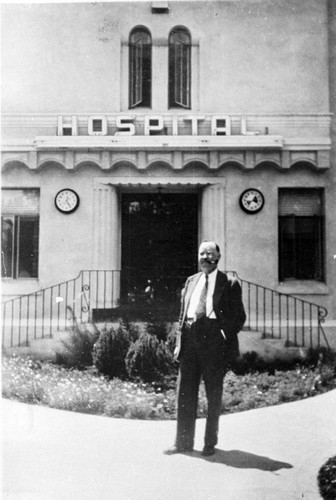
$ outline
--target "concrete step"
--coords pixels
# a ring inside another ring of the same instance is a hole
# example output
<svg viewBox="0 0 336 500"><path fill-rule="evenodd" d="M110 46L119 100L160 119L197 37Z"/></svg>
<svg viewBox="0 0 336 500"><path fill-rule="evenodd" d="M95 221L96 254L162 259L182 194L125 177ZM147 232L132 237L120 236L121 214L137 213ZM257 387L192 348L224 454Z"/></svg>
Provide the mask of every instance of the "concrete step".
<svg viewBox="0 0 336 500"><path fill-rule="evenodd" d="M276 360L288 362L298 359L299 360L308 358L309 348L291 345L287 347L285 339L263 338L263 333L256 331L243 331L239 333L239 347L241 356L250 352L254 352L263 360L267 362L271 362Z"/></svg>
<svg viewBox="0 0 336 500"><path fill-rule="evenodd" d="M34 360L54 362L61 358L66 364L71 365L72 360L76 358L76 343L73 338L73 333L68 330L55 332L55 333L53 338L47 338L33 339L29 340L28 346L24 345L11 348L4 348L4 353L10 355L16 354L15 355L23 357L29 357ZM98 332L92 325L88 324L85 325L86 339L93 345L98 337Z"/></svg>

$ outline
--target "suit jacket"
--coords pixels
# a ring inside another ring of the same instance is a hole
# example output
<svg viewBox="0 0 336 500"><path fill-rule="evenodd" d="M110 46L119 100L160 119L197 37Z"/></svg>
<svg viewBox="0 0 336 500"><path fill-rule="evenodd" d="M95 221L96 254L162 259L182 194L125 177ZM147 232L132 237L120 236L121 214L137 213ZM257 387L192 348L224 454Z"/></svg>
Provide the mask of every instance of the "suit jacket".
<svg viewBox="0 0 336 500"><path fill-rule="evenodd" d="M238 334L242 328L246 320L246 316L242 299L242 293L240 285L236 278L230 278L224 273L218 270L213 297L213 309L220 324L220 328L224 331L226 338L225 356L231 361L239 355ZM177 334L175 357L178 358L183 348L183 337L185 330L185 324L189 304L192 293L202 273L200 272L189 277L186 282L181 295L181 308L179 320L179 328Z"/></svg>

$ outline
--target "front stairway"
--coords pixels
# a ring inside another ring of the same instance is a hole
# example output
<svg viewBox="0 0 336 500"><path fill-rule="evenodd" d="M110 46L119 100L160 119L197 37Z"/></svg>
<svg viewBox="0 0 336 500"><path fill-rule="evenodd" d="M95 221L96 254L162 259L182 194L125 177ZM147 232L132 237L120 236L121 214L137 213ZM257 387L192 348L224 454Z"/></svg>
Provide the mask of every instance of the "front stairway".
<svg viewBox="0 0 336 500"><path fill-rule="evenodd" d="M74 321L80 324L94 322L99 326L104 324L117 322L119 318L130 321L150 322L165 321L171 323L177 322L179 309L179 298L175 290L162 301L156 301L154 296L143 296L140 301L130 301L119 305L121 275L120 271L106 270L89 270L80 272L76 278L38 291L34 293L3 302L2 307L2 344L4 348L28 347L42 339L57 339L60 333L68 331ZM295 355L299 352L302 358L310 348L324 347L330 348L322 325L328 311L323 307L290 295L283 294L258 284L241 279L234 271L227 272L237 277L240 281L247 318L243 331L239 334L241 353L253 351L260 353L265 358L271 358L276 353L277 357Z"/></svg>

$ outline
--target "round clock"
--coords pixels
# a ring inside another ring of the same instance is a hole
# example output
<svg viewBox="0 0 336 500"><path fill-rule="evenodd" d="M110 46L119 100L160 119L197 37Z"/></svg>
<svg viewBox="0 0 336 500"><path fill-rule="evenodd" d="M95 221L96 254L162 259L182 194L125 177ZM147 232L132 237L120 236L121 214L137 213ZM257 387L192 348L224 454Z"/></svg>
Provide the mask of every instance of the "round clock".
<svg viewBox="0 0 336 500"><path fill-rule="evenodd" d="M264 196L260 191L256 189L251 188L246 190L241 194L239 202L241 207L246 213L253 214L257 213L263 208L264 202Z"/></svg>
<svg viewBox="0 0 336 500"><path fill-rule="evenodd" d="M58 210L63 213L68 214L72 213L78 208L79 204L79 196L74 190L70 189L63 189L57 193L55 197L55 205Z"/></svg>

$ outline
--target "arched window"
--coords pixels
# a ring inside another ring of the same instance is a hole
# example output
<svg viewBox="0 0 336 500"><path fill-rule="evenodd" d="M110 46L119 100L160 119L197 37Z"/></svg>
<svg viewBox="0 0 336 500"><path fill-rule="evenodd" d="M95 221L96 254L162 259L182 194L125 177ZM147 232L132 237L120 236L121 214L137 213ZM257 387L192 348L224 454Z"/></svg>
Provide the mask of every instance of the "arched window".
<svg viewBox="0 0 336 500"><path fill-rule="evenodd" d="M146 28L140 27L135 29L130 33L129 46L129 107L132 108L139 106L150 107L151 105L152 57L152 42L150 33Z"/></svg>
<svg viewBox="0 0 336 500"><path fill-rule="evenodd" d="M176 107L191 108L191 38L189 32L184 28L174 28L171 32L169 38L169 107Z"/></svg>

